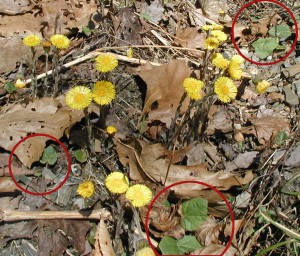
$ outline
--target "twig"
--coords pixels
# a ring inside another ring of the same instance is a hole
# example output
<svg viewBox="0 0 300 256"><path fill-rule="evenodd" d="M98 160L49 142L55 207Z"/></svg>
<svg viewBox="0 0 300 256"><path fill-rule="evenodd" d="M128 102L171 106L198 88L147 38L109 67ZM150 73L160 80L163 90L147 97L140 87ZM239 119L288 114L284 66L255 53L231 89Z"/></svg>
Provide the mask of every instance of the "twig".
<svg viewBox="0 0 300 256"><path fill-rule="evenodd" d="M15 221L30 220L40 220L45 219L49 220L54 219L98 219L103 218L104 220L111 219L112 219L111 213L105 209L101 209L92 211L91 212L87 211L81 213L77 211L22 211L10 210L0 209L0 221L9 222Z"/></svg>

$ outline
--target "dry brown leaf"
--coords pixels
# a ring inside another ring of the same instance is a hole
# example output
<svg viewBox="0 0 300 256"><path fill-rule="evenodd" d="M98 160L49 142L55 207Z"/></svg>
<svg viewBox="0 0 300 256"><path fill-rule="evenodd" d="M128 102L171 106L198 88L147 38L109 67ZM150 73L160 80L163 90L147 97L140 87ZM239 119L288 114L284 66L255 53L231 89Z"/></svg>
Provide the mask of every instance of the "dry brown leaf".
<svg viewBox="0 0 300 256"><path fill-rule="evenodd" d="M62 219L48 220L38 220L38 255L63 255L66 249L71 246L77 250L79 255L80 255L84 252L85 248L86 234L91 229L92 225L89 221L85 220L68 220Z"/></svg>
<svg viewBox="0 0 300 256"><path fill-rule="evenodd" d="M116 255L113 249L112 244L111 238L104 221L103 218L100 218L100 221L98 225L97 230L95 237L95 251L93 255L96 256L103 256L108 255L112 256Z"/></svg>
<svg viewBox="0 0 300 256"><path fill-rule="evenodd" d="M7 0L3 0L1 1L0 12L2 14L13 15L25 13L33 8L33 5L31 5L31 1L27 0L21 0L15 1Z"/></svg>
<svg viewBox="0 0 300 256"><path fill-rule="evenodd" d="M41 0L38 4L40 11L27 12L23 14L11 16L12 15L2 15L0 23L0 33L2 38L0 40L0 73L4 72L8 72L16 68L16 62L25 61L23 62L29 61L30 63L32 57L31 52L22 42L22 38L26 35L33 34L43 35L47 40L54 33L55 19L58 14L60 17L58 27L61 34L70 34L71 28L81 28L88 25L88 23L97 13L97 1L80 1L76 0L74 1L56 0L54 5L53 1ZM22 8L20 11L22 12L28 8L33 8L33 6L26 6L26 2L33 2L24 0L13 1L5 0L12 3L21 4ZM38 56L43 53L42 48L37 48L38 50L37 54ZM1 3L1 9L6 8L6 4L5 6ZM19 11L16 9L12 9L13 12Z"/></svg>
<svg viewBox="0 0 300 256"><path fill-rule="evenodd" d="M210 246L204 247L197 250L190 254L193 255L222 255L220 254L225 250L225 246L224 245L212 244ZM235 254L237 251L234 247L230 246L228 250L224 253L226 254L221 254L224 256L235 256Z"/></svg>
<svg viewBox="0 0 300 256"><path fill-rule="evenodd" d="M157 237L170 236L175 238L179 238L183 236L185 232L181 225L181 216L179 215L177 207L174 204L170 207L166 207L162 205L158 206L154 206L151 210L149 217L150 219L149 224L154 227L160 232L153 232L153 234Z"/></svg>
<svg viewBox="0 0 300 256"><path fill-rule="evenodd" d="M173 42L183 47L196 49L197 48L204 49L204 43L206 36L206 34L204 33L199 33L197 28L193 27L188 27L184 29L184 30L179 27L176 33L176 38Z"/></svg>
<svg viewBox="0 0 300 256"><path fill-rule="evenodd" d="M233 171L237 169L245 169L249 167L253 162L256 157L259 153L259 151L248 151L250 152L241 153L232 161L226 163L225 171Z"/></svg>
<svg viewBox="0 0 300 256"><path fill-rule="evenodd" d="M247 134L252 134L256 136L260 144L265 145L265 144L270 143L271 138L276 136L278 132L283 130L287 132L291 131L290 130L289 123L285 120L281 118L273 117L264 117L260 118L253 118L250 120L253 125L251 127L244 129L241 130L242 133Z"/></svg>
<svg viewBox="0 0 300 256"><path fill-rule="evenodd" d="M198 241L200 241L203 246L208 246L214 243L216 243L215 244L219 242L219 236L220 232L222 229L222 224L218 223L212 218L208 218L200 227L196 232L196 237Z"/></svg>
<svg viewBox="0 0 300 256"><path fill-rule="evenodd" d="M14 156L11 163L11 167L15 176L24 175L32 175L34 171L23 166L17 161L15 157ZM0 177L5 176L9 176L10 174L8 168L8 163L9 155L7 154L0 154Z"/></svg>
<svg viewBox="0 0 300 256"><path fill-rule="evenodd" d="M59 99L45 98L41 99L37 99L29 103L24 109L20 104L12 106L6 113L0 113L1 122L0 125L0 133L1 147L2 147L10 152L18 142L29 134L40 133L47 134L59 139L64 135L64 131L73 124L81 120L84 116L82 111L73 111L65 105L64 97L60 97ZM30 167L32 163L39 160L42 154L46 142L50 138L38 136L28 139L22 143L19 146L14 153L25 166Z"/></svg>
<svg viewBox="0 0 300 256"><path fill-rule="evenodd" d="M125 165L128 163L125 152L128 152L128 158L134 156L136 160L131 159L131 165L139 165L133 169L136 171L143 172L151 179L159 183L164 183L169 166L169 171L167 180L165 184L166 186L181 181L200 181L213 186L221 190L226 190L235 185L238 186L242 184L246 184L252 180L253 176L251 172L246 172L245 177L239 177L235 174L228 172L221 171L219 172L208 172L205 164L202 164L193 166L189 166L170 164L167 151L161 144L156 144L150 145L143 141L134 140L136 141L128 140L130 141L117 141L117 152L122 149L123 158L119 160ZM193 197L203 195L204 189L208 188L198 184L182 184L174 187L174 190L177 195L187 197ZM213 197L218 197L218 202L220 199L216 193ZM130 177L132 178L131 173L130 169Z"/></svg>
<svg viewBox="0 0 300 256"><path fill-rule="evenodd" d="M207 127L206 131L207 135L212 135L217 131L225 133L229 132L233 130L233 126L232 119L227 109L221 106L217 108L218 109L211 118L209 118Z"/></svg>
<svg viewBox="0 0 300 256"><path fill-rule="evenodd" d="M171 62L163 65L159 67L154 67L150 70L142 69L138 74L145 82L147 85L147 91L144 105L143 114L148 113L148 118L149 122L156 120L160 120L161 122L166 123L166 127L170 127L171 120L174 118L175 113L184 92L183 86L183 82L185 78L189 77L192 72L186 64L184 60L175 60L177 59L169 61ZM181 110L183 112L187 110L188 103L188 99L185 99L182 105ZM157 107L153 107L153 103L157 102Z"/></svg>
<svg viewBox="0 0 300 256"><path fill-rule="evenodd" d="M4 193L13 192L16 190L18 190L18 188L14 182L12 181L11 177L0 177L0 193Z"/></svg>

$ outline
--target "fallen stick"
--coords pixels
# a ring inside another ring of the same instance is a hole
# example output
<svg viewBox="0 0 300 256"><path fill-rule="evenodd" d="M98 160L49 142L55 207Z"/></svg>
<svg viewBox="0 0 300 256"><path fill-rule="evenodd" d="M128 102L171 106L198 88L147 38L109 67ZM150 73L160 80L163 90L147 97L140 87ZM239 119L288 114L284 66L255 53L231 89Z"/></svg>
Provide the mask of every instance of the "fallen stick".
<svg viewBox="0 0 300 256"><path fill-rule="evenodd" d="M0 223L1 221L8 222L16 221L31 220L40 220L45 219L49 220L56 219L76 219L93 220L91 219L100 220L98 219L102 218L105 220L110 219L111 221L112 217L111 214L108 210L104 209L94 210L90 212L88 211L82 211L82 213L75 211L24 211L8 210L0 209Z"/></svg>

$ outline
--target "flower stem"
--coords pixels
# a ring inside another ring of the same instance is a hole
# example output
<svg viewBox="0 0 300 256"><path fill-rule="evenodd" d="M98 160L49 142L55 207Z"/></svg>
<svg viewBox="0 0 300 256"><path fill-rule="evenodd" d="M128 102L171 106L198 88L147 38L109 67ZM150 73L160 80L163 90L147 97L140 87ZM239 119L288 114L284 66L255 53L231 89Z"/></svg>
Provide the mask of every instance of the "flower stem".
<svg viewBox="0 0 300 256"><path fill-rule="evenodd" d="M45 52L46 59L45 62L46 60L45 67L45 72L46 76L45 74L44 84L46 89L45 90L45 96L47 96L49 87L48 86L48 73L47 75L48 71L48 67L49 57L49 53L47 52Z"/></svg>
<svg viewBox="0 0 300 256"><path fill-rule="evenodd" d="M52 76L54 81L53 96L54 97L55 97L58 91L59 74L59 51L55 46L54 50L53 63L53 71Z"/></svg>
<svg viewBox="0 0 300 256"><path fill-rule="evenodd" d="M32 77L31 84L33 96L35 99L37 96L37 82L36 65L36 61L37 63L36 56L36 51L33 46L32 48L31 46L32 56L32 62L33 60L32 67Z"/></svg>
<svg viewBox="0 0 300 256"><path fill-rule="evenodd" d="M94 137L92 131L92 127L89 115L87 108L85 108L84 111L86 126L87 126L88 138L87 146L89 151L92 156L96 155L95 154L95 150L94 145L95 145L94 141Z"/></svg>

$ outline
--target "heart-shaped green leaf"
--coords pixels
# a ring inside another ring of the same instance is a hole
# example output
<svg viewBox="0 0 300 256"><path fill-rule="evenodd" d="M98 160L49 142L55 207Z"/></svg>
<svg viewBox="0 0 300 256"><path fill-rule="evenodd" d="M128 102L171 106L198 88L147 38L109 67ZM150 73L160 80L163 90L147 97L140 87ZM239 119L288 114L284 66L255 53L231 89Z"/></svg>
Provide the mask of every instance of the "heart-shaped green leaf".
<svg viewBox="0 0 300 256"><path fill-rule="evenodd" d="M186 253L188 253L197 249L201 248L201 245L194 236L188 235L178 240L174 239L174 238L166 236L167 237L163 237L159 244L159 247L162 252L163 255L169 255L167 254L178 255L182 255Z"/></svg>
<svg viewBox="0 0 300 256"><path fill-rule="evenodd" d="M43 158L39 161L44 164L47 163L50 165L52 165L56 163L57 159L57 154L55 150L52 146L48 146L48 147L44 149L42 157Z"/></svg>
<svg viewBox="0 0 300 256"><path fill-rule="evenodd" d="M197 230L202 223L206 220L207 216L208 201L206 199L202 198L198 197L200 198L194 198L183 203L182 206L182 226L185 230L192 231Z"/></svg>
<svg viewBox="0 0 300 256"><path fill-rule="evenodd" d="M287 37L291 36L291 32L289 26L285 24L280 24L282 25L277 25L273 27L269 30L269 33L271 36L278 37L281 39L284 38L289 38Z"/></svg>
<svg viewBox="0 0 300 256"><path fill-rule="evenodd" d="M268 38L260 38L253 43L252 44L253 48L254 47L256 55L261 59L264 59L270 55L278 45L278 41L276 38L270 37Z"/></svg>

